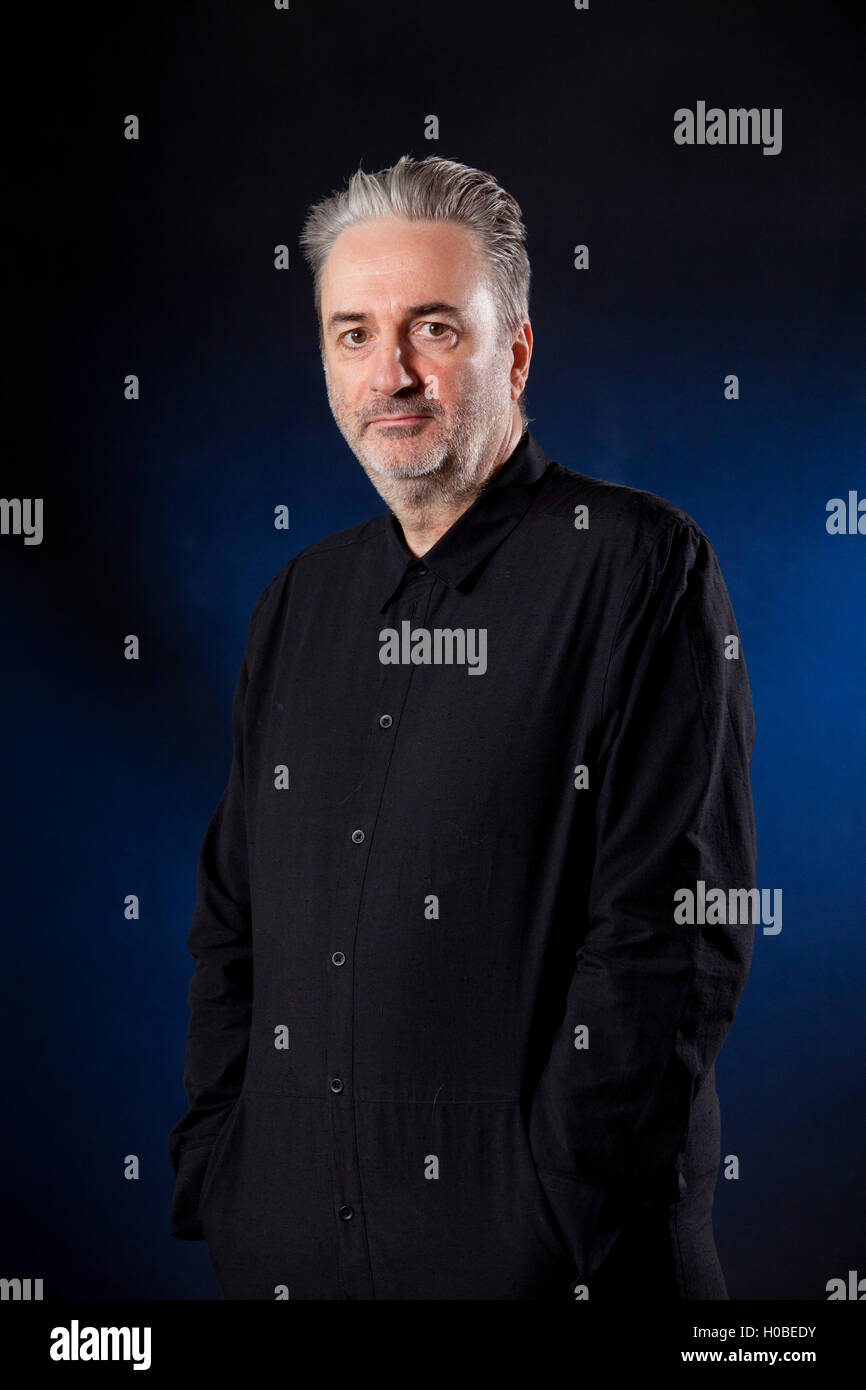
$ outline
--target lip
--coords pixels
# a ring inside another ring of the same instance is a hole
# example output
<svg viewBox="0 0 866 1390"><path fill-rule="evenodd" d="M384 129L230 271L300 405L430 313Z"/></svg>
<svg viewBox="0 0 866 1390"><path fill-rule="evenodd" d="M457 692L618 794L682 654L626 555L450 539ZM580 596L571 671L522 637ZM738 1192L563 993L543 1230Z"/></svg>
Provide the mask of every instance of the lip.
<svg viewBox="0 0 866 1390"><path fill-rule="evenodd" d="M404 424L432 418L428 415L407 415L396 417L379 417L369 422L372 424L383 424L387 425L394 424Z"/></svg>

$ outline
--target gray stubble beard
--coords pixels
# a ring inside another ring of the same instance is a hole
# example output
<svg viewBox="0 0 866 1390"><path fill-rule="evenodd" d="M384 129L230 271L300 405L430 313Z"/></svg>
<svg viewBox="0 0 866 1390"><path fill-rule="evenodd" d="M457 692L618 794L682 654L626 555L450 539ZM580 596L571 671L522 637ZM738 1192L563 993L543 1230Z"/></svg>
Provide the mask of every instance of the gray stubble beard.
<svg viewBox="0 0 866 1390"><path fill-rule="evenodd" d="M342 406L335 401L326 371L326 385L330 407L338 428L372 484L390 510L398 515L411 513L416 524L423 526L426 520L425 513L469 503L480 491L489 472L489 427L483 430L482 423L494 420L498 410L510 406L510 385L505 381L502 396L488 385L484 391L475 397L468 411L460 404L453 413L452 423L446 440L439 439L416 453L413 472L389 472L379 462L367 457L362 445L347 427L347 418ZM407 400L405 408L407 413L424 410L439 422L443 418L436 401L425 400L423 406ZM407 438L412 427L407 425Z"/></svg>

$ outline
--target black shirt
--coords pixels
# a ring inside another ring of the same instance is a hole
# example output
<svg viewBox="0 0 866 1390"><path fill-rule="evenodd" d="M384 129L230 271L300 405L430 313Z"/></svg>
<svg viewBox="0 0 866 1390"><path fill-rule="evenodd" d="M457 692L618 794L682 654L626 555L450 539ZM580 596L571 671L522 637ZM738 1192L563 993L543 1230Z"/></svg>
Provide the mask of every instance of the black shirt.
<svg viewBox="0 0 866 1390"><path fill-rule="evenodd" d="M622 1228L633 1213L682 1201L692 1177L714 1175L720 1161L713 1067L749 969L754 928L677 926L673 898L679 888L753 886L756 854L748 768L755 730L744 658L729 655L737 626L712 546L693 519L659 496L588 477L549 460L529 432L477 498L419 562L390 511L305 547L263 590L253 609L233 707L234 755L228 784L203 839L189 948L194 958L185 1080L189 1109L169 1136L176 1182L171 1233L206 1239L225 1297L380 1298L527 1298L592 1270L600 1227Z"/></svg>

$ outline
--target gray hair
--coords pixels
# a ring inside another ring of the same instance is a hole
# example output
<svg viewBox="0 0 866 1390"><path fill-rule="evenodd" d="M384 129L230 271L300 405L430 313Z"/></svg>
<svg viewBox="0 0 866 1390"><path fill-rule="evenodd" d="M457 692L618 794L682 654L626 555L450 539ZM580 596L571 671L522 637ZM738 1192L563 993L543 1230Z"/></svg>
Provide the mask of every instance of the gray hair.
<svg viewBox="0 0 866 1390"><path fill-rule="evenodd" d="M513 336L528 317L530 266L525 247L526 231L518 201L501 187L492 174L439 156L430 156L418 161L404 154L392 167L370 174L359 168L348 180L347 186L310 207L299 240L314 277L315 303L322 348L321 289L325 264L338 235L351 225L393 215L411 220L453 221L470 229L488 266L490 288L494 298L503 332ZM526 419L522 395L519 402L522 418Z"/></svg>

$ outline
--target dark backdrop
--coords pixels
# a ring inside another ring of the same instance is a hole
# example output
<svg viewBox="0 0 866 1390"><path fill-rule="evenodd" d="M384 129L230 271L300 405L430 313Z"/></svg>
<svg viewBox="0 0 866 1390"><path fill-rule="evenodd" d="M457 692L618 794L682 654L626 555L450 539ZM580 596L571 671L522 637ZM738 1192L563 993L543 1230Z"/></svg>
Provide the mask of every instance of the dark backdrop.
<svg viewBox="0 0 866 1390"><path fill-rule="evenodd" d="M24 77L5 122L7 190L13 194L7 420L21 426L4 451L2 495L44 498L43 544L1 535L2 595L6 1061L1 1274L45 1278L45 1297L218 1298L205 1246L170 1239L167 1132L185 1108L181 1082L191 960L186 951L199 841L229 772L231 698L251 607L262 586L307 542L384 510L330 417L318 358L310 278L297 241L305 209L352 173L435 152L490 170L519 200L529 230L535 348L527 398L534 432L548 455L574 469L662 494L689 512L713 540L732 596L753 690L757 727L753 772L761 888L783 889L783 932L757 936L753 970L717 1068L725 1153L739 1156L740 1178L718 1181L715 1230L732 1298L825 1300L827 1279L866 1269L863 1222L864 628L866 536L827 534L826 501L866 487L863 442L862 48L852 5L800 3L571 3L394 5L231 3L34 8L8 32L7 78ZM706 104L783 109L782 150L675 145L673 112ZM123 660L125 634L141 636L141 660ZM141 400L123 400L126 374L140 376ZM572 268L575 244L590 246L590 270ZM290 269L273 268L275 244L290 246ZM137 143L122 138L128 113L142 122ZM274 530L273 508L290 507L290 530ZM122 914L128 893L140 895L140 921ZM125 1155L139 1155L140 1179L123 1178ZM739 376L740 400L723 398L726 374ZM439 140L423 136L428 114L440 117Z"/></svg>

